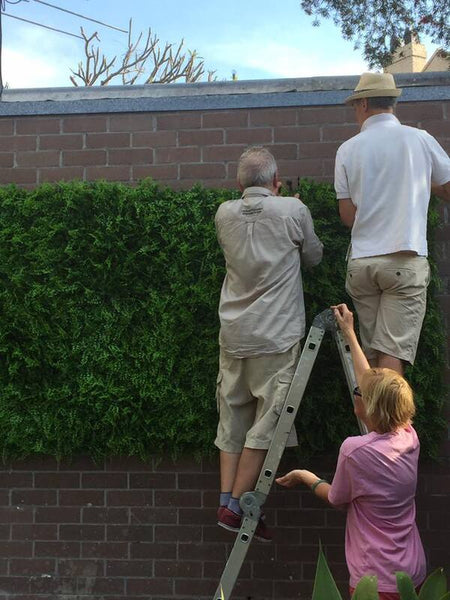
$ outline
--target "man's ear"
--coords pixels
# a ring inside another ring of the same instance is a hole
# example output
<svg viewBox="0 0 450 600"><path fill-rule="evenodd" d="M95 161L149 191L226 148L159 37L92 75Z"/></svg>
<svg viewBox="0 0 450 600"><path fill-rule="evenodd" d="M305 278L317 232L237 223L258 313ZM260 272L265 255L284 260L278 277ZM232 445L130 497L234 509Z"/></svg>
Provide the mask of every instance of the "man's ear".
<svg viewBox="0 0 450 600"><path fill-rule="evenodd" d="M237 184L239 189L242 194L245 188L242 185L239 180L237 180Z"/></svg>
<svg viewBox="0 0 450 600"><path fill-rule="evenodd" d="M365 113L366 112L367 112L369 107L367 98L363 98L362 100L361 98L361 105Z"/></svg>

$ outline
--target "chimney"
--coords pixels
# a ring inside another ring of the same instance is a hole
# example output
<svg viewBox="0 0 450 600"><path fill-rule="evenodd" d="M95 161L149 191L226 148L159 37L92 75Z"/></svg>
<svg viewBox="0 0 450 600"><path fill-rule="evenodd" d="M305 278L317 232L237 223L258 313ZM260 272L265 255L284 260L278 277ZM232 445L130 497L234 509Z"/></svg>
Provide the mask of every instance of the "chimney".
<svg viewBox="0 0 450 600"><path fill-rule="evenodd" d="M406 30L403 44L398 47L392 55L392 63L384 68L384 72L395 74L396 73L408 73L421 72L423 69L426 63L427 54L425 46L421 44L417 35Z"/></svg>

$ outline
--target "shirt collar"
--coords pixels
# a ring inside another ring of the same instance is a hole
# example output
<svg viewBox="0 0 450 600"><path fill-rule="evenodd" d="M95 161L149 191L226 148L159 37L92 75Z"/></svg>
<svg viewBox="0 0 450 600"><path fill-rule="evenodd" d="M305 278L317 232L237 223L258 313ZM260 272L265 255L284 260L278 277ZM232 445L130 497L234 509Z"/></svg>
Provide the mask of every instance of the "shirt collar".
<svg viewBox="0 0 450 600"><path fill-rule="evenodd" d="M363 131L368 128L382 124L385 125L400 125L400 122L394 114L388 113L379 113L381 114L376 114L369 117L365 120L360 130Z"/></svg>
<svg viewBox="0 0 450 600"><path fill-rule="evenodd" d="M262 187L253 186L245 189L243 193L242 198L259 196L259 197L264 196L272 196L273 194L269 189Z"/></svg>

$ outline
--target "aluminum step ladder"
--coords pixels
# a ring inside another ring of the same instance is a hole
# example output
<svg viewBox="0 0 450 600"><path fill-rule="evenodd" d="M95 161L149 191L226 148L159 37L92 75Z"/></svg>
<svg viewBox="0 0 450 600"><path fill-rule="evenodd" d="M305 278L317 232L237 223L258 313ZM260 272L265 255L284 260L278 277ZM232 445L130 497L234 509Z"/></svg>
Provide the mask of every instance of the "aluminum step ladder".
<svg viewBox="0 0 450 600"><path fill-rule="evenodd" d="M281 413L269 448L257 482L254 491L244 493L240 499L240 505L243 511L242 523L235 542L223 572L213 600L230 600L241 568L258 524L261 513L261 508L264 504L270 491L292 427L323 339L326 332L330 332L335 340L343 367L352 403L354 403L353 391L356 386L356 382L350 350L341 331L337 326L334 315L331 309L326 309L315 317L307 337ZM358 419L361 435L368 432L366 426Z"/></svg>

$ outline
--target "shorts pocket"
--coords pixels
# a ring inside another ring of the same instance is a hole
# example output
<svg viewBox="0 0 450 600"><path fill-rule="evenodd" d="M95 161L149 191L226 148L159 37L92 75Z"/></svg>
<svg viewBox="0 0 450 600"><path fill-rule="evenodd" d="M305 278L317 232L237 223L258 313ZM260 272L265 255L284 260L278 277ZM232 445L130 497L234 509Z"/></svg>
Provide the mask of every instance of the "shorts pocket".
<svg viewBox="0 0 450 600"><path fill-rule="evenodd" d="M293 377L294 376L286 373L282 373L282 374L278 376L275 397L274 407L274 411L278 416L281 414Z"/></svg>
<svg viewBox="0 0 450 600"><path fill-rule="evenodd" d="M216 381L216 394L215 392L216 398L217 412L220 413L220 395L221 383L223 378L223 374L222 371L219 371Z"/></svg>

